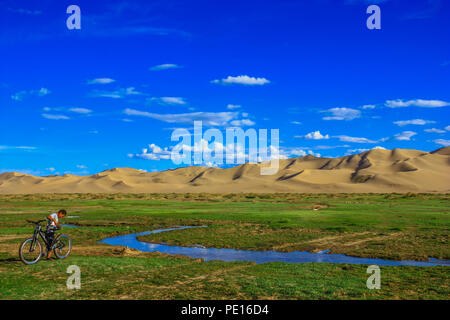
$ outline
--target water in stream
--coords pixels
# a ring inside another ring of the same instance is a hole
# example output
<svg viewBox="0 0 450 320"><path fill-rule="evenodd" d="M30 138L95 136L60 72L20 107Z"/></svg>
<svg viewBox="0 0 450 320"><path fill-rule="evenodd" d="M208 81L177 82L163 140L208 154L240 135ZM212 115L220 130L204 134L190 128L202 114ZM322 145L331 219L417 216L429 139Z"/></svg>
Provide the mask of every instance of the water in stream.
<svg viewBox="0 0 450 320"><path fill-rule="evenodd" d="M383 260L385 259L351 257L343 254L329 254L327 250L317 253L295 251L291 252L267 251L257 251L228 249L206 248L199 246L175 246L163 244L156 244L137 240L136 236L141 236L151 234L183 229L196 228L192 226L181 226L155 230L140 233L136 233L113 237L103 239L99 242L111 245L119 245L142 251L151 252L157 251L163 253L174 255L182 255L194 258L200 258L206 261L211 260L219 260L228 262L235 261L252 261L258 263L276 262L299 263L336 263L359 264L372 264L382 266L417 266L421 267L434 266L450 266L450 260L441 260L430 258L429 261L415 261L411 260L397 261Z"/></svg>

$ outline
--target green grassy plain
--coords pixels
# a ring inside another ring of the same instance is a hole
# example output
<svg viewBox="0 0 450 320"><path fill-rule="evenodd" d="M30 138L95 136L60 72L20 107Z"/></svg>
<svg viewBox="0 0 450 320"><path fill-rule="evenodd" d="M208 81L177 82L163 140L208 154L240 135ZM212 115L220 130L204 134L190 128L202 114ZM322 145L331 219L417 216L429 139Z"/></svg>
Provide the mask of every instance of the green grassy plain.
<svg viewBox="0 0 450 320"><path fill-rule="evenodd" d="M429 257L450 259L448 240L450 225L450 195L426 194L179 194L45 194L41 195L0 195L0 299L285 299L449 299L449 267L381 267L381 290L366 289L366 265L330 264L321 263L307 264L234 262L208 261L155 253L148 253L96 243L104 237L148 230L175 225L208 225L208 228L186 229L141 237L140 240L181 245L197 244L212 247L236 248L249 250L312 251L331 249L331 253L343 253L355 256L401 260L406 259L425 260ZM18 245L32 233L32 225L26 223L25 219L38 220L59 208L66 208L70 216L78 217L64 219L63 223L86 226L90 228L66 228L62 231L72 236L74 249L70 257L64 260L40 261L37 265L27 266L18 261ZM82 290L68 290L66 286L66 268L71 264L79 265L82 275Z"/></svg>

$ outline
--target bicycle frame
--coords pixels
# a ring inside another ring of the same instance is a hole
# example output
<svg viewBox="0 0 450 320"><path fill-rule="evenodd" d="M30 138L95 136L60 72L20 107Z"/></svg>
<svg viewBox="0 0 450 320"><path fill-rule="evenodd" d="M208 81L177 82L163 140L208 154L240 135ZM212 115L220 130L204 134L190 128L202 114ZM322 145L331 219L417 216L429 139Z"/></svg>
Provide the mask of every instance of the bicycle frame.
<svg viewBox="0 0 450 320"><path fill-rule="evenodd" d="M46 238L45 233L46 232L42 231L42 227L40 223L37 223L35 227L33 236L33 240L31 248L33 248L29 251L34 251L35 249L36 243L39 239L39 235L41 237L45 244L48 249L48 242Z"/></svg>

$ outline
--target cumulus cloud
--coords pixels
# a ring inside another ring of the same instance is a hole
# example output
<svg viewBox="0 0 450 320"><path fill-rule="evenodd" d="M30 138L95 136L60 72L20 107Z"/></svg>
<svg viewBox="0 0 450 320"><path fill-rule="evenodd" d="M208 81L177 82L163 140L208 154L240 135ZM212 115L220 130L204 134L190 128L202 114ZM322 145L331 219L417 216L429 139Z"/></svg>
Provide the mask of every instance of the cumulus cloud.
<svg viewBox="0 0 450 320"><path fill-rule="evenodd" d="M69 117L64 115L50 114L43 113L42 116L43 117L47 119L54 120L65 120L70 119Z"/></svg>
<svg viewBox="0 0 450 320"><path fill-rule="evenodd" d="M293 148L287 151L288 155L295 156L301 156L312 155L316 157L320 157L321 156L320 153L316 153L311 150L306 150L302 148Z"/></svg>
<svg viewBox="0 0 450 320"><path fill-rule="evenodd" d="M412 125L422 125L434 123L436 122L434 121L419 119L414 119L412 120L408 120L398 121L392 122L395 124L399 126Z"/></svg>
<svg viewBox="0 0 450 320"><path fill-rule="evenodd" d="M199 112L176 114L161 114L153 113L126 108L124 111L125 114L132 116L141 116L150 118L170 123L188 123L190 124L194 121L202 121L203 125L212 126L223 126L228 125L229 121L236 120L238 116L238 112Z"/></svg>
<svg viewBox="0 0 450 320"><path fill-rule="evenodd" d="M149 70L153 71L164 70L171 69L175 69L180 68L180 66L176 64L172 64L168 63L169 64L162 64L154 66L149 68Z"/></svg>
<svg viewBox="0 0 450 320"><path fill-rule="evenodd" d="M283 159L287 158L289 154L294 154L299 153L294 150L282 151L277 147L273 146L259 150L255 153L247 148L245 148L245 144L237 143L224 144L216 141L210 142L204 139L198 140L193 145L185 144L179 144L173 147L168 147L162 148L152 143L148 147L143 149L141 153L137 154L127 154L131 158L138 158L148 160L158 160L179 159L183 156L179 153L190 153L191 158L190 161L194 160L194 153L202 153L202 163L194 163L214 167L225 164L251 162L259 162L277 159ZM307 153L321 156L318 154L314 154L311 150Z"/></svg>
<svg viewBox="0 0 450 320"><path fill-rule="evenodd" d="M377 107L374 105L364 105L360 108L365 109L373 109Z"/></svg>
<svg viewBox="0 0 450 320"><path fill-rule="evenodd" d="M89 80L88 79L87 84L107 84L115 82L115 80L110 78L94 78L96 79Z"/></svg>
<svg viewBox="0 0 450 320"><path fill-rule="evenodd" d="M432 129L427 129L423 130L426 132L433 133L444 133L447 131L435 128L430 128Z"/></svg>
<svg viewBox="0 0 450 320"><path fill-rule="evenodd" d="M50 94L51 92L49 89L45 88L40 88L39 90L21 91L13 95L11 95L11 98L12 100L21 101L27 96L37 96L41 97Z"/></svg>
<svg viewBox="0 0 450 320"><path fill-rule="evenodd" d="M324 135L321 134L320 131L313 131L315 132L311 132L303 136L294 136L297 138L302 138L315 140L328 139L329 139L329 135L328 134Z"/></svg>
<svg viewBox="0 0 450 320"><path fill-rule="evenodd" d="M168 149L167 147L163 149L157 145L152 143L148 145L148 148L144 148L140 154L128 154L128 157L133 158L138 158L146 160L157 160L166 159L164 160L170 159L170 155L171 153Z"/></svg>
<svg viewBox="0 0 450 320"><path fill-rule="evenodd" d="M227 78L219 80L218 79L210 81L212 82L210 83L221 84L233 84L252 85L263 85L268 84L271 82L267 79L258 77L258 78L254 77L250 77L246 75L235 76L228 76Z"/></svg>
<svg viewBox="0 0 450 320"><path fill-rule="evenodd" d="M306 156L307 154L307 153L304 149L300 148L292 148L294 149L290 150L290 154L296 156Z"/></svg>
<svg viewBox="0 0 450 320"><path fill-rule="evenodd" d="M332 116L323 117L323 120L352 120L361 116L361 112L359 110L348 108L333 108L320 112L326 112L331 113Z"/></svg>
<svg viewBox="0 0 450 320"><path fill-rule="evenodd" d="M229 104L227 105L227 109L232 110L241 108L241 105L237 105Z"/></svg>
<svg viewBox="0 0 450 320"><path fill-rule="evenodd" d="M449 106L450 102L443 101L439 100L429 100L419 99L404 101L402 99L398 99L396 100L387 100L385 104L385 106L392 108L407 107L413 106L422 107L434 108L435 107L442 107Z"/></svg>
<svg viewBox="0 0 450 320"><path fill-rule="evenodd" d="M435 143L446 147L450 146L450 140L442 139L437 139L432 141L436 142Z"/></svg>
<svg viewBox="0 0 450 320"><path fill-rule="evenodd" d="M410 138L418 133L411 131L402 131L404 132L395 135L394 138L397 140L404 141L408 141L412 139Z"/></svg>

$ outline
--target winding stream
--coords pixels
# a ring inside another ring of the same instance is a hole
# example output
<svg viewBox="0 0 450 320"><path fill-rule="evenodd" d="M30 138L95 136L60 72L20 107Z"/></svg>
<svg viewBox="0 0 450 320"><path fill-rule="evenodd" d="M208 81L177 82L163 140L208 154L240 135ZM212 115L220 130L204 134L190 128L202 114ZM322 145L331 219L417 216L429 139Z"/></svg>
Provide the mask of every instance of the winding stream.
<svg viewBox="0 0 450 320"><path fill-rule="evenodd" d="M137 240L137 236L141 236L175 230L194 228L198 228L198 226L181 226L155 230L140 233L136 233L113 237L106 238L98 242L113 245L117 245L124 246L146 252L159 252L174 255L182 255L194 258L200 258L206 261L211 260L219 260L228 262L235 261L252 261L258 263L276 262L299 263L336 263L359 264L372 264L382 266L415 266L419 267L440 266L450 266L450 261L431 258L427 261L417 261L411 260L395 261L373 258L362 258L349 256L342 254L328 254L327 250L317 253L296 251L292 252L266 251L257 251L228 249L206 248L199 246L175 246L164 244L156 244Z"/></svg>

